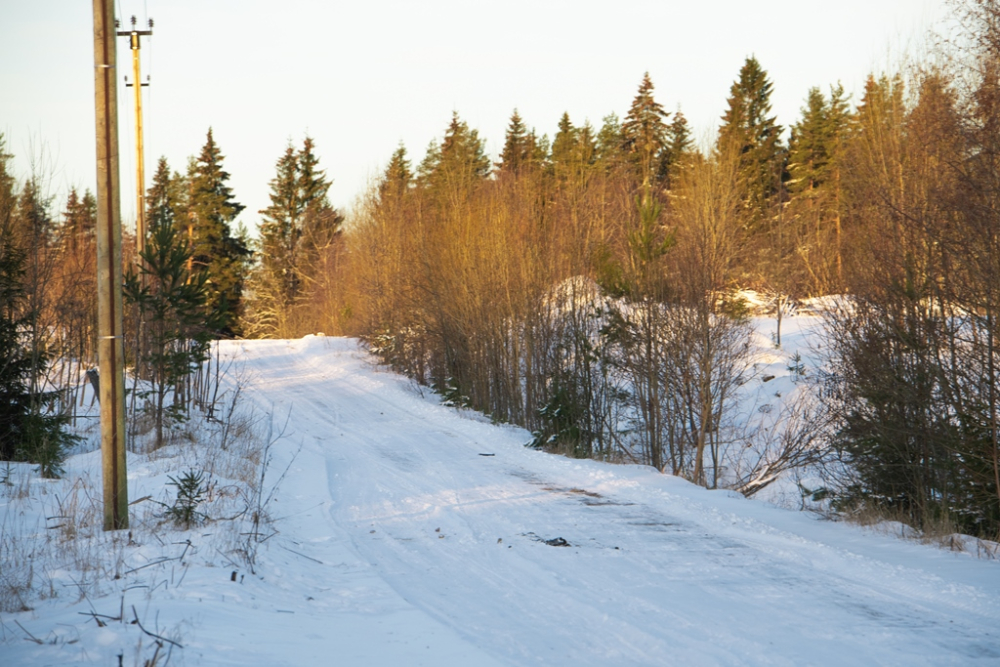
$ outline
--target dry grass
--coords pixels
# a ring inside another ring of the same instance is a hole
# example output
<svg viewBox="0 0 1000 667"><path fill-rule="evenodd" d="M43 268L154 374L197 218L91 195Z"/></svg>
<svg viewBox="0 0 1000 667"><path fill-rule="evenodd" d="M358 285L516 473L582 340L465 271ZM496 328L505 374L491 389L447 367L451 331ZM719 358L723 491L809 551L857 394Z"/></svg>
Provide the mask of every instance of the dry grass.
<svg viewBox="0 0 1000 667"><path fill-rule="evenodd" d="M910 526L910 518L903 513L872 505L857 507L849 511L831 515L834 520L844 520L864 527L878 533L917 541L951 551L967 553L978 558L993 560L1000 559L1000 535L995 542L959 533L956 522L946 514L927 521L921 530Z"/></svg>
<svg viewBox="0 0 1000 667"><path fill-rule="evenodd" d="M25 539L26 526L9 513L5 513L0 523L0 613L26 611L31 610L27 603L35 596L33 592L42 587L34 566L43 553L41 544L34 540ZM31 532L37 532L36 525Z"/></svg>
<svg viewBox="0 0 1000 667"><path fill-rule="evenodd" d="M146 455L132 454L130 461L131 481L130 528L126 531L103 531L103 499L99 472L91 472L78 462L71 462L64 480L40 480L30 465L16 463L0 471L0 612L22 612L50 598L63 598L69 603L112 595L130 586L146 586L148 590L177 581L193 558L212 566L214 559L246 568L247 534L259 535L269 520L260 503L267 452L269 419L234 406L225 422L196 421L176 430L172 444ZM174 501L173 488L167 485L167 475L177 476L188 470L202 471L206 484L205 499L198 508L212 526L211 531L193 531L167 536L176 529L164 516L164 509ZM80 461L94 464L94 459L85 455Z"/></svg>

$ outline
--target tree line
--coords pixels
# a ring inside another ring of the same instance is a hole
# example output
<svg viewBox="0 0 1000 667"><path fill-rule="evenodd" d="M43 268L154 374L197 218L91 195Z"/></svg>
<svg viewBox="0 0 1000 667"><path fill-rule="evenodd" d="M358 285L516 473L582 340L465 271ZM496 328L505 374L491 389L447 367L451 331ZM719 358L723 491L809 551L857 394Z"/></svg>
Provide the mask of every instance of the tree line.
<svg viewBox="0 0 1000 667"><path fill-rule="evenodd" d="M1000 446L997 427L996 312L999 296L1000 2L967 0L954 7L961 31L929 60L870 78L856 101L839 85L811 89L787 136L770 109L774 84L757 58L747 57L730 88L718 133L709 144L697 144L682 112L666 112L647 73L623 119L611 113L596 127L563 114L552 139L538 133L514 110L499 157L492 161L478 132L456 114L416 164L401 145L348 221L328 201L329 182L310 137L279 155L257 239L233 225L240 211L211 133L182 176L160 159L148 198L151 236L128 281L133 366L151 384L143 408L158 423L181 417L168 412L199 400L189 374L204 363L211 337L291 337L317 331L358 335L389 365L440 391L451 404L469 406L533 431L534 445L574 455L647 464L707 486L730 486L752 495L790 467L825 464L839 507L873 507L921 527L945 521L973 534L995 536L1000 528ZM89 364L95 347L89 291L94 197L72 191L60 223L31 179L18 186L7 172L5 155L0 160L0 210L4 244L6 348L29 354L36 377L49 377L47 358ZM772 421L748 425L735 413L752 367L752 328L741 288L772 294L779 318L787 301L816 295L846 294L826 313L826 369L812 376L817 400L794 403ZM11 370L15 385L51 403L54 396ZM27 454L9 429L3 442L5 459Z"/></svg>
<svg viewBox="0 0 1000 667"><path fill-rule="evenodd" d="M859 100L851 100L840 85L811 89L787 140L771 111L772 82L759 60L748 57L731 87L719 132L710 146L697 146L681 112L667 113L645 75L625 117L606 116L598 128L563 115L553 140L533 132L515 110L498 161L491 164L478 133L454 114L443 135L415 166L401 146L359 211L345 240L343 306L346 330L363 336L384 361L439 390L448 400L527 427L536 434L535 444L576 455L649 464L708 486L727 484L752 494L783 467L825 463L838 508L873 508L922 528L944 523L973 534L996 537L1000 524L996 321L1000 281L998 149L1000 145L1000 3L971 0L955 7L962 31L927 61L868 78ZM792 433L739 427L735 400L749 372L752 332L737 287L774 294L778 315L785 300L827 294L846 294L826 315L826 368L814 378L818 402L793 406L783 419L796 425ZM763 453L755 464L741 458L747 448Z"/></svg>

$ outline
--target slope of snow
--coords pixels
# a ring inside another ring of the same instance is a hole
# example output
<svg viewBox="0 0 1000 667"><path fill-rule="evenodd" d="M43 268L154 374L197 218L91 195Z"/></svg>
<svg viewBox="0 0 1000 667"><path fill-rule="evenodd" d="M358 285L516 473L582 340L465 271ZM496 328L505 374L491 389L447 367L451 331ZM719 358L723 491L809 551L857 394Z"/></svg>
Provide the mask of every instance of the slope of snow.
<svg viewBox="0 0 1000 667"><path fill-rule="evenodd" d="M270 484L287 468L270 509L279 534L262 545L255 574L210 546L212 525L162 538L165 543L192 541L181 583L167 564L143 569L145 590L122 585L103 598L67 603L65 596L36 602L32 611L1 615L0 665L111 664L120 652L128 665L149 657L149 637L120 621L99 628L87 611L111 615L135 605L142 624L177 639L169 664L190 665L845 665L1000 665L1000 566L995 562L874 533L720 491L711 492L646 468L567 459L524 448L529 433L444 407L403 378L377 370L352 340L308 336L300 341L225 342L223 352L244 363L254 377L249 393L259 408L290 417L288 431L275 448ZM163 483L162 470L130 467L130 498ZM88 453L70 461L70 473L96 472L97 456ZM43 642L26 641L25 631Z"/></svg>

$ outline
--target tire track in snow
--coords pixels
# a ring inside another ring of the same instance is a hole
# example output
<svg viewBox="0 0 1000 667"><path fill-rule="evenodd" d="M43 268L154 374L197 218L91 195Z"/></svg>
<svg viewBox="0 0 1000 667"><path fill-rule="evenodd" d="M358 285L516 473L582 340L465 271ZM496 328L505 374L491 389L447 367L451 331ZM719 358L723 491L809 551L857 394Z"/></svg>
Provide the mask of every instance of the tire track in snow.
<svg viewBox="0 0 1000 667"><path fill-rule="evenodd" d="M416 397L390 374L377 375L342 344L316 355L316 343L269 348L257 368L265 386L280 386L292 405L295 427L323 444L330 483L329 517L349 535L354 548L401 597L495 656L515 664L770 664L994 664L1000 657L997 604L986 590L945 580L919 566L898 566L829 542L797 534L787 526L802 524L751 502L739 506L755 516L742 517L724 497L673 485L636 483L635 471L525 452L510 429L494 429ZM563 537L573 546L557 549L528 536ZM496 452L496 457L478 457L484 448ZM959 593L958 600L950 599L948 587Z"/></svg>

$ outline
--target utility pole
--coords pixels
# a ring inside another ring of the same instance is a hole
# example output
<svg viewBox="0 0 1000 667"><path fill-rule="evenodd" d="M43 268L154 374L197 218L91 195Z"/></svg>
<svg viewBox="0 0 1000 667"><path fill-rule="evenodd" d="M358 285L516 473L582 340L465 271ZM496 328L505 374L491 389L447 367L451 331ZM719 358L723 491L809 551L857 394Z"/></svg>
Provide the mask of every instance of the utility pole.
<svg viewBox="0 0 1000 667"><path fill-rule="evenodd" d="M126 87L133 87L134 92L136 170L136 264L140 268L138 277L141 285L146 286L147 278L144 269L146 264L142 258L147 238L144 175L144 133L142 107L142 87L150 85L141 81L140 56L140 36L152 36L153 21L149 18L148 23L149 30L137 30L136 25L137 21L134 14L131 18L131 31L117 31L117 36L129 36L132 54L133 74L133 82L129 83L125 75ZM148 378L148 370L145 361L146 342L145 331L145 324L140 317L137 323L136 338L136 360L134 372L140 377Z"/></svg>
<svg viewBox="0 0 1000 667"><path fill-rule="evenodd" d="M104 513L104 530L126 529L129 525L125 447L124 355L122 307L122 265L118 139L115 23L113 0L93 0L94 32L97 197L98 201L97 237L98 343L100 381L100 411Z"/></svg>
<svg viewBox="0 0 1000 667"><path fill-rule="evenodd" d="M140 65L140 36L152 36L153 20L149 18L148 23L149 30L136 30L136 18L133 14L131 18L132 29L128 31L118 31L117 36L130 36L130 46L132 53L134 82L129 84L126 76L126 87L134 87L134 95L136 146L136 186L137 190L136 231L137 259L144 250L146 237L145 211L144 160L143 125L141 88L150 84L141 82Z"/></svg>

